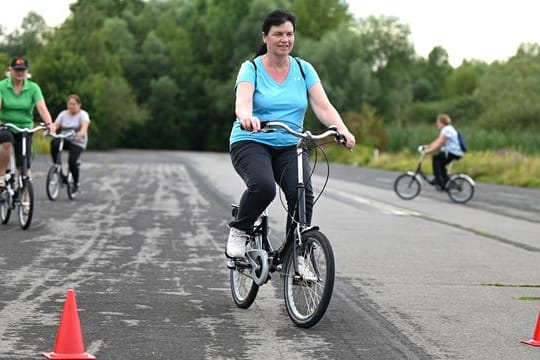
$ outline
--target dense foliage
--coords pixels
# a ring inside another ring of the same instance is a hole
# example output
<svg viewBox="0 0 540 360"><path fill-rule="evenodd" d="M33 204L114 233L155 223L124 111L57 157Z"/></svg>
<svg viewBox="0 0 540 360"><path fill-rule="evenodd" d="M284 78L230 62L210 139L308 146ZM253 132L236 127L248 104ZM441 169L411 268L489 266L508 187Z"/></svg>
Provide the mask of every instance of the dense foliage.
<svg viewBox="0 0 540 360"><path fill-rule="evenodd" d="M539 151L540 143L537 136L529 136L540 131L540 48L538 44L523 44L511 59L487 64L476 60L466 61L457 68L450 66L446 50L439 46L434 48L426 59L418 56L409 38L409 26L392 17L353 18L342 0L79 0L71 6L71 15L60 27L49 29L39 14L30 12L17 31L5 35L0 27L0 63L8 64L10 57L21 54L30 58L32 76L42 87L53 116L65 107L64 100L69 93L78 93L92 119L90 147L95 149L121 147L209 150L226 150L231 123L234 119L234 82L240 63L254 56L263 17L274 8L292 9L298 16L295 53L314 64L333 103L365 145L394 150L414 146L420 141L414 134L426 134L425 143L435 136L434 118L439 111L449 113L460 129L468 134L469 145L474 149L512 147L529 152ZM318 125L310 113L307 120L310 128ZM430 125L434 133L425 130Z"/></svg>

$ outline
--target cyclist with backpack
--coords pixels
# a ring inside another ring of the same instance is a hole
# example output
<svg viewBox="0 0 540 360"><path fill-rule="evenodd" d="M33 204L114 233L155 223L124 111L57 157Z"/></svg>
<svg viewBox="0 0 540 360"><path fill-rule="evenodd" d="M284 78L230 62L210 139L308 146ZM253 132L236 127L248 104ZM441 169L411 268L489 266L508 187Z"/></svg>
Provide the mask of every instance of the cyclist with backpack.
<svg viewBox="0 0 540 360"><path fill-rule="evenodd" d="M451 123L452 121L449 115L445 114L439 114L436 118L436 126L440 131L438 136L434 141L427 145L421 145L419 149L425 153L430 153L440 149L442 150L432 157L432 161L434 177L431 183L433 185L437 185L439 189L444 189L449 179L446 166L454 160L459 160L464 154L459 138L459 134L455 127Z"/></svg>
<svg viewBox="0 0 540 360"><path fill-rule="evenodd" d="M262 43L254 60L244 62L239 70L235 86L236 95L235 110L236 116L230 136L230 154L233 166L244 181L247 187L240 200L238 213L236 219L230 223L230 230L226 252L228 257L244 257L246 240L256 220L276 196L276 182L284 192L288 207L287 231L291 230L292 220L297 201L296 143L298 139L284 131L260 132L262 119L284 122L296 131L302 131L304 124L304 117L309 103L320 122L327 126L335 125L338 132L344 136L347 148L352 149L355 144L355 137L349 131L336 110L327 97L317 73L311 64L305 60L289 56L293 48L296 17L290 11L276 10L267 15L262 26ZM304 152L304 175L307 221L311 220L313 201L313 191L309 180L310 170L308 154ZM303 273L303 267L301 262L298 270Z"/></svg>

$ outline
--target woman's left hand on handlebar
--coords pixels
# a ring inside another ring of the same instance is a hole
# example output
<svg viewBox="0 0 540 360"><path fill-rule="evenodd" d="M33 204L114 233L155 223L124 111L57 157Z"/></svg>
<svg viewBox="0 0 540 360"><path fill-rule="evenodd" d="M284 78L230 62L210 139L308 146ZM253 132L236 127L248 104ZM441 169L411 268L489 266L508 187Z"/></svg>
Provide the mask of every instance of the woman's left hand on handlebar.
<svg viewBox="0 0 540 360"><path fill-rule="evenodd" d="M50 123L45 125L46 128L48 133L55 134L56 132L56 125L55 127L54 123Z"/></svg>
<svg viewBox="0 0 540 360"><path fill-rule="evenodd" d="M346 142L344 145L347 149L352 150L355 145L356 142L355 137L348 129L344 129L344 130L338 132L345 138Z"/></svg>

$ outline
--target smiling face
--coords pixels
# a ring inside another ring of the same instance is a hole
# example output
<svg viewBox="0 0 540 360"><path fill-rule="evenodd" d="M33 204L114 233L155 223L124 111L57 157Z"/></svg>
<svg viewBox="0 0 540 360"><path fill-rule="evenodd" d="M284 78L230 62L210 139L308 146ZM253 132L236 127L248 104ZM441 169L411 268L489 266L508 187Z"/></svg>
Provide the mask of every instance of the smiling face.
<svg viewBox="0 0 540 360"><path fill-rule="evenodd" d="M10 67L10 77L14 80L18 81L22 81L26 79L27 77L27 70L25 69L15 69Z"/></svg>
<svg viewBox="0 0 540 360"><path fill-rule="evenodd" d="M290 21L286 21L280 25L272 26L268 32L268 34L263 34L263 40L267 46L268 52L274 55L281 56L288 55L292 51L294 44L295 37L294 34L294 26Z"/></svg>

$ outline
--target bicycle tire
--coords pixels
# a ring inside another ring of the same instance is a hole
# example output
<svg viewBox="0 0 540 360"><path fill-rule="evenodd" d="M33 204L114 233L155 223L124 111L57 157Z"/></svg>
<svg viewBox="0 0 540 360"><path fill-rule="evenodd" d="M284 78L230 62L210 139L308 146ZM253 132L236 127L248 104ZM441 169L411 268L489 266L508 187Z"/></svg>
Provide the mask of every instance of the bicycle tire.
<svg viewBox="0 0 540 360"><path fill-rule="evenodd" d="M475 188L474 184L465 176L459 174L454 176L450 179L448 184L446 190L451 200L454 202L463 204L471 200L474 194Z"/></svg>
<svg viewBox="0 0 540 360"><path fill-rule="evenodd" d="M10 199L10 194L5 190L0 193L0 219L2 224L7 224L10 218L11 212L11 205L12 199Z"/></svg>
<svg viewBox="0 0 540 360"><path fill-rule="evenodd" d="M52 165L49 170L47 175L46 182L46 192L49 200L54 201L57 199L60 190L61 182L61 178L60 174L56 165Z"/></svg>
<svg viewBox="0 0 540 360"><path fill-rule="evenodd" d="M401 198L405 200L411 200L415 198L420 193L421 189L421 184L419 180L413 175L408 173L404 173L397 177L394 183L394 190L397 195Z"/></svg>
<svg viewBox="0 0 540 360"><path fill-rule="evenodd" d="M259 287L252 278L252 269L249 267L245 267L239 268L238 266L230 270L230 283L232 296L237 307L245 309L249 308L253 303L257 295ZM246 251L255 248L255 242L252 237L246 246Z"/></svg>
<svg viewBox="0 0 540 360"><path fill-rule="evenodd" d="M67 178L67 191L68 197L70 200L74 200L76 198L77 194L78 193L73 192L74 182L71 172L69 172Z"/></svg>
<svg viewBox="0 0 540 360"><path fill-rule="evenodd" d="M20 202L18 206L19 223L22 229L26 230L30 227L32 219L34 207L34 195L32 182L28 179L23 180L23 185L20 190L19 197Z"/></svg>
<svg viewBox="0 0 540 360"><path fill-rule="evenodd" d="M294 324L302 328L308 328L317 324L323 317L330 302L333 290L335 273L335 267L333 251L330 242L324 234L317 230L311 230L302 234L302 247L297 249L297 255L305 258L304 262L310 269L318 277L318 281L308 281L300 279L295 275L293 256L294 253L292 247L285 258L284 267L284 295L287 312Z"/></svg>

